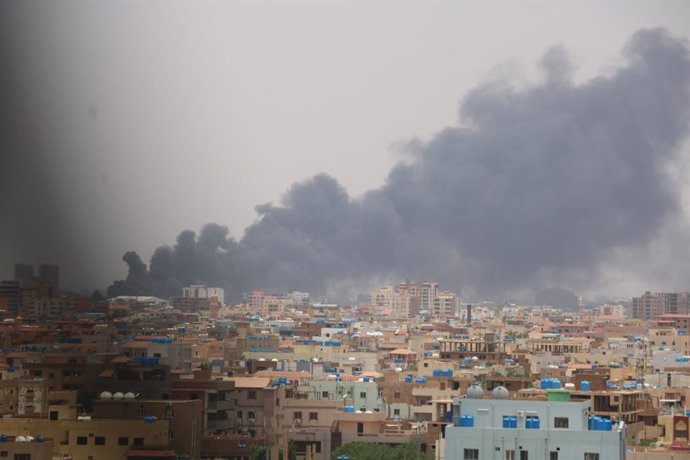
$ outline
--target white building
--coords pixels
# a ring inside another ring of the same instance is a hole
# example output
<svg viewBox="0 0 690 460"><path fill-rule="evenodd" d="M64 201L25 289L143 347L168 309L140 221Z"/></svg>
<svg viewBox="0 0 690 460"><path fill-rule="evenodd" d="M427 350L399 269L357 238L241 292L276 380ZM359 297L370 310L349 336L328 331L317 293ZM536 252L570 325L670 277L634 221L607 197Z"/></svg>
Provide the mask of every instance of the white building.
<svg viewBox="0 0 690 460"><path fill-rule="evenodd" d="M590 429L589 417L591 406L591 401L546 401L503 399L507 397L507 390L501 387L494 390L492 399L482 399L481 390L473 386L468 392L468 399L454 399L453 404L453 425L446 427L441 457L447 460L623 460L625 456L625 424L609 424L594 424L599 429ZM471 395L478 399L469 399Z"/></svg>
<svg viewBox="0 0 690 460"><path fill-rule="evenodd" d="M214 287L210 287L203 285L191 285L191 286L183 288L183 298L206 299L213 297L216 297L219 303L222 305L224 304L224 291L222 288Z"/></svg>

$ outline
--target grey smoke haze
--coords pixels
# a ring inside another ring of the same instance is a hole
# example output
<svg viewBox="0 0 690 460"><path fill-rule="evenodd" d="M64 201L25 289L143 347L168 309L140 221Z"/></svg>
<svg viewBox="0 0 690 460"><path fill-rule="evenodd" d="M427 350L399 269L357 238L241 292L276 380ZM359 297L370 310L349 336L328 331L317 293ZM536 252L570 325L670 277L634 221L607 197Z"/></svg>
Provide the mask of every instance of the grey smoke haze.
<svg viewBox="0 0 690 460"><path fill-rule="evenodd" d="M352 198L335 178L322 173L290 187L279 204L257 206L258 220L247 228L239 242L230 237L227 228L212 223L204 227L198 237L191 231L182 232L174 245L156 248L147 273L138 255L128 252L124 258L131 268L127 280L114 283L109 292L171 295L182 285L197 281L224 286L233 298L246 289L290 290L299 289L328 294L344 282L366 287L374 279L391 277L434 278L447 287L485 294L497 294L576 279L583 285L594 282L602 267L621 249L649 246L668 223L682 212L681 194L667 170L683 158L679 150L688 133L690 100L690 61L687 40L672 37L663 28L636 32L622 51L622 67L582 83L574 83L571 60L563 47L551 47L540 60L543 81L526 85L503 79L486 80L461 100L458 125L442 129L429 140L410 142L408 158L393 167L384 185Z"/></svg>

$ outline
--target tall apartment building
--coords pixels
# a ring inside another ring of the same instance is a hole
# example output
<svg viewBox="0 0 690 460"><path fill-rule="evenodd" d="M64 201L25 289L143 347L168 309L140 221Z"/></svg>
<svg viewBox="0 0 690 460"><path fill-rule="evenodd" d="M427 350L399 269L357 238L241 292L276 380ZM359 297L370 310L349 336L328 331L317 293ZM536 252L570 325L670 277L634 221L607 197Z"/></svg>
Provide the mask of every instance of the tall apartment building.
<svg viewBox="0 0 690 460"><path fill-rule="evenodd" d="M434 317L443 318L453 316L457 316L460 305L460 299L458 295L454 293L445 291L439 293L434 300L431 312Z"/></svg>
<svg viewBox="0 0 690 460"><path fill-rule="evenodd" d="M414 282L406 281L397 286L397 292L405 292L419 299L419 305L420 309L430 311L434 304L435 299L438 297L439 291L439 284L435 282L423 281Z"/></svg>
<svg viewBox="0 0 690 460"><path fill-rule="evenodd" d="M21 294L20 283L16 281L0 281L0 309L5 311L11 315L16 315L19 309Z"/></svg>
<svg viewBox="0 0 690 460"><path fill-rule="evenodd" d="M222 305L224 302L224 291L222 288L214 287L210 287L203 285L191 285L182 289L183 292L182 295L183 298L203 299L208 299L214 296Z"/></svg>
<svg viewBox="0 0 690 460"><path fill-rule="evenodd" d="M664 314L690 314L690 292L674 293L654 293L647 291L642 296L633 298L633 318L638 319L650 320Z"/></svg>

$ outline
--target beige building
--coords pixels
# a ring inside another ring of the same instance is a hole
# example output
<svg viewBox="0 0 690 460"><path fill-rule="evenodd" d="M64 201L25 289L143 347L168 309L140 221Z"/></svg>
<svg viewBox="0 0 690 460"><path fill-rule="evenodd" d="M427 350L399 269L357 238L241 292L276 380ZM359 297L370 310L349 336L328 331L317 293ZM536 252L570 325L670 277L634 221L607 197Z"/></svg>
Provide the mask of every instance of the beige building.
<svg viewBox="0 0 690 460"><path fill-rule="evenodd" d="M61 418L56 420L28 418L0 419L0 432L12 436L35 436L40 435L53 440L53 456L59 458L70 458L74 460L122 460L131 449L144 450L148 448L154 449L167 448L169 441L169 420L163 420L147 423L142 419L137 420L79 419L74 418L65 419Z"/></svg>
<svg viewBox="0 0 690 460"><path fill-rule="evenodd" d="M47 399L48 387L46 381L42 379L37 380L17 379L12 380L4 380L0 381L0 414L12 416L38 416L47 414Z"/></svg>

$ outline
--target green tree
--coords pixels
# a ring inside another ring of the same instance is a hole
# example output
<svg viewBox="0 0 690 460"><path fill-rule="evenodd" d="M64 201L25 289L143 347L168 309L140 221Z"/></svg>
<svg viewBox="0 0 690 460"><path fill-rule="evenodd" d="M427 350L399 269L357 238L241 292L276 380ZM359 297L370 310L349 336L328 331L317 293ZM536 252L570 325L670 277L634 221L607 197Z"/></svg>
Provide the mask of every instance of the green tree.
<svg viewBox="0 0 690 460"><path fill-rule="evenodd" d="M254 446L251 451L249 459L252 460L270 460L270 454L268 446ZM293 440L288 440L288 460L296 460L296 446ZM285 460L282 448L279 452L279 460Z"/></svg>
<svg viewBox="0 0 690 460"><path fill-rule="evenodd" d="M351 460L433 460L433 455L420 452L417 444L413 442L392 446L387 444L375 443L351 442L338 447L332 454L332 460L338 460L338 456L347 456Z"/></svg>

